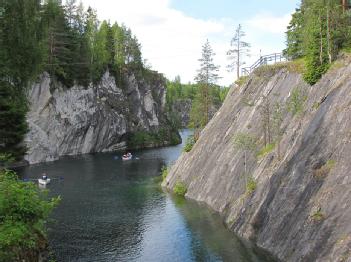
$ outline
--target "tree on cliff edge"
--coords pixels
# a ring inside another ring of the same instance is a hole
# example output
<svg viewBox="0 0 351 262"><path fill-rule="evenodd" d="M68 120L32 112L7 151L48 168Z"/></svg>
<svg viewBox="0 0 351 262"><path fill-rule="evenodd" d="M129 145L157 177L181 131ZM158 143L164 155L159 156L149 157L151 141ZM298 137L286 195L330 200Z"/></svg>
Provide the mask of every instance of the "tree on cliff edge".
<svg viewBox="0 0 351 262"><path fill-rule="evenodd" d="M211 94L211 89L215 84L219 78L218 73L219 67L213 63L213 57L215 54L212 49L208 39L202 48L202 56L199 60L200 64L200 68L196 77L195 78L198 84L199 88L199 92L194 101L191 112L190 120L192 128L203 128L207 124L209 120L209 116L212 103Z"/></svg>
<svg viewBox="0 0 351 262"><path fill-rule="evenodd" d="M235 32L230 44L231 45L231 49L227 51L228 59L232 62L227 66L230 71L234 71L236 68L237 78L238 80L240 76L240 67L245 64L243 60L245 56L249 56L250 48L250 44L244 41L243 40L246 34L242 29L242 26L239 24L235 31Z"/></svg>

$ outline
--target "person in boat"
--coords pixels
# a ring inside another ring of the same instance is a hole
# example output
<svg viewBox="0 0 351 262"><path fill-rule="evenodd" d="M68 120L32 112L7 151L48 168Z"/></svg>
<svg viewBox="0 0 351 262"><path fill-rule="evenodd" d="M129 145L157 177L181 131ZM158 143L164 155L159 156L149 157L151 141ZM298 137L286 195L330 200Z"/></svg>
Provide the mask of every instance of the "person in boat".
<svg viewBox="0 0 351 262"><path fill-rule="evenodd" d="M125 157L130 157L131 155L130 151L129 153L128 151L127 153L122 156Z"/></svg>
<svg viewBox="0 0 351 262"><path fill-rule="evenodd" d="M42 178L43 180L47 180L47 176L46 173L43 173Z"/></svg>

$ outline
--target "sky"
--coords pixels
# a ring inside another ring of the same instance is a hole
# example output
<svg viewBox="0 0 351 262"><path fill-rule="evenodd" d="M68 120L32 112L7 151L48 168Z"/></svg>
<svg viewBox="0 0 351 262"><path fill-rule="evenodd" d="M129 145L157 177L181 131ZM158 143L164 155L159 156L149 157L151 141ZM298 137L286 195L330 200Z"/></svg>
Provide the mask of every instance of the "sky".
<svg viewBox="0 0 351 262"><path fill-rule="evenodd" d="M193 82L199 68L199 62L202 46L208 39L215 53L214 62L221 67L219 73L221 77L217 84L228 86L236 80L235 72L228 72L226 67L229 62L226 53L230 47L230 41L238 24L241 24L246 34L245 41L251 44L251 57L245 58L246 66L249 66L259 58L260 53L263 55L281 52L285 47L285 32L292 14L299 4L300 0L197 0L82 0L85 7L89 6L96 9L100 20L108 19L112 23L124 24L131 29L138 39L142 47L143 58L147 60L147 64L153 69L165 75L168 79L172 80L179 74L183 83Z"/></svg>

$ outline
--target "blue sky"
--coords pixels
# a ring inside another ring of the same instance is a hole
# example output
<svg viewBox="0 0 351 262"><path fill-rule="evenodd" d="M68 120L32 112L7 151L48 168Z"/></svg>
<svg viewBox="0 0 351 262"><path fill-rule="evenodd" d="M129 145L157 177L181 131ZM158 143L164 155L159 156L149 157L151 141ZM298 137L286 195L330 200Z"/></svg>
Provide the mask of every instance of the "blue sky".
<svg viewBox="0 0 351 262"><path fill-rule="evenodd" d="M248 0L244 1L232 0L171 0L171 7L181 11L190 16L202 19L211 19L215 18L219 19L224 17L240 19L244 19L251 16L256 13L268 12L279 15L280 14L285 14L291 12L294 8L298 6L299 1L293 0L285 0L281 1L277 0Z"/></svg>
<svg viewBox="0 0 351 262"><path fill-rule="evenodd" d="M240 22L247 34L246 41L251 44L251 57L246 58L247 66L259 58L260 49L263 55L282 51L285 47L285 34L286 28L296 7L298 7L300 0L248 0L244 1L234 0L129 0L81 0L85 6L91 6L97 10L99 19L107 19L112 22L125 23L137 37L141 43L143 56L152 68L164 74L167 78L172 79L179 74L183 82L193 82L199 65L198 60L201 56L201 48L205 41L209 40L216 54L214 61L221 66L220 73L222 77L218 84L229 85L235 81L235 74L226 70L228 62L226 55L235 28Z"/></svg>

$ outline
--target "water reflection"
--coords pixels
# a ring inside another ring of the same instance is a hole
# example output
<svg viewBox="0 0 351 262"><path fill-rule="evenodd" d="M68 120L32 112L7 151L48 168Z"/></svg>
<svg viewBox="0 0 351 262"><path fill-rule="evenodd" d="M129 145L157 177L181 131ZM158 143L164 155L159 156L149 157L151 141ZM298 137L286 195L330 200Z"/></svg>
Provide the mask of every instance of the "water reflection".
<svg viewBox="0 0 351 262"><path fill-rule="evenodd" d="M245 244L224 228L219 217L211 213L208 209L199 207L194 203L171 197L162 191L156 181L162 166L175 161L181 152L182 146L132 152L139 160L124 162L116 157L116 153L87 155L65 158L55 162L28 167L21 171L22 175L26 178L37 178L44 172L53 177L62 177L62 180L55 180L48 187L52 196L61 195L63 200L53 214L54 223L50 223L49 239L57 261L265 261L263 256L255 253L255 249ZM185 137L190 133L186 130L182 135Z"/></svg>

